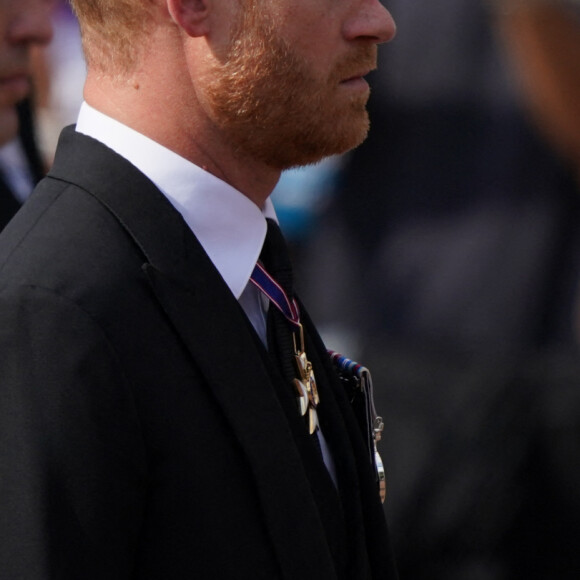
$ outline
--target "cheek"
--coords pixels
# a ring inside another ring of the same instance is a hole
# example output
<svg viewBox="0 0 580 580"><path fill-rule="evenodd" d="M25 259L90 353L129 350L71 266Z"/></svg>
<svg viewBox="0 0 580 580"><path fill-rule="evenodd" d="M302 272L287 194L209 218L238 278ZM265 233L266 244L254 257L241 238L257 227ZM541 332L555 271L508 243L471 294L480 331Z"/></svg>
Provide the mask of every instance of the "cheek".
<svg viewBox="0 0 580 580"><path fill-rule="evenodd" d="M342 38L340 21L337 14L322 0L314 2L298 2L289 9L284 22L277 30L282 38L292 49L297 56L309 63L311 70L318 76L326 76L344 49L341 43ZM309 4L306 8L302 4Z"/></svg>

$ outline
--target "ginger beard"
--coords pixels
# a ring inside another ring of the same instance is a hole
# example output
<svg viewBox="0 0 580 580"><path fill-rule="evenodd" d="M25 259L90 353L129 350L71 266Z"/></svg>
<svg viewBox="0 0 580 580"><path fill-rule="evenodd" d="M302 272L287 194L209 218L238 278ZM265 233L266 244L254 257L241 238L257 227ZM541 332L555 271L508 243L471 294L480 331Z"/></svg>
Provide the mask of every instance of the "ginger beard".
<svg viewBox="0 0 580 580"><path fill-rule="evenodd" d="M363 46L336 65L326 78L317 78L307 60L292 49L286 41L275 34L276 27L263 9L256 6L260 3L246 2L227 55L222 62L214 65L206 94L209 115L235 145L239 154L249 156L279 170L314 163L327 156L343 153L360 144L368 134L369 122L366 106L368 91L349 92L340 90L340 81L374 68L376 64L376 46Z"/></svg>

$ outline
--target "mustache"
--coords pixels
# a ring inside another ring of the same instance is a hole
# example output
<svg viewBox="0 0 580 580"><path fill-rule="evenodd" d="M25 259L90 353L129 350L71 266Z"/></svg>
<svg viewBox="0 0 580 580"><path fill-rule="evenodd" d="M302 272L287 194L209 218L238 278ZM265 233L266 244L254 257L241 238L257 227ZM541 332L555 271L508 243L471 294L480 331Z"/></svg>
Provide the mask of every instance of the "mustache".
<svg viewBox="0 0 580 580"><path fill-rule="evenodd" d="M368 45L363 47L359 47L356 51L348 55L337 64L334 68L331 75L331 82L335 83L363 75L377 68L377 58L378 50L376 45Z"/></svg>

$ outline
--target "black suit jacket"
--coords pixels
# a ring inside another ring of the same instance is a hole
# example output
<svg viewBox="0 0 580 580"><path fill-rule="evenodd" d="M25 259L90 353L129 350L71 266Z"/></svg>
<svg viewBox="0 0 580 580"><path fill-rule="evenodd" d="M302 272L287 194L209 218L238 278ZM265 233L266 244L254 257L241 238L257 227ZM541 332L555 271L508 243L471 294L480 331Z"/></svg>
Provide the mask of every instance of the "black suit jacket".
<svg viewBox="0 0 580 580"><path fill-rule="evenodd" d="M395 578L386 526L362 440L319 337L306 319L309 355L313 360L321 391L321 422L335 460L340 484L337 492L296 412L292 395L273 365L242 310L185 222L153 184L130 164L99 143L68 128L62 135L53 169L0 237L0 573L2 580L181 579L274 579Z"/></svg>

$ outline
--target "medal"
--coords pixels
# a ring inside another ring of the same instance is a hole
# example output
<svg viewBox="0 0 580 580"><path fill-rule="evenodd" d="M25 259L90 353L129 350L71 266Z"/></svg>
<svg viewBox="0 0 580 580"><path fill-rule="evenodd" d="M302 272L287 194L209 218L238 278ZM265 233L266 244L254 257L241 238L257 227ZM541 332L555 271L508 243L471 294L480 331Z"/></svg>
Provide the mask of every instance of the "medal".
<svg viewBox="0 0 580 580"><path fill-rule="evenodd" d="M304 337L303 328L300 323L298 332L293 333L295 367L299 377L300 378L294 379L294 384L298 394L297 399L298 406L301 416L305 416L307 413L308 430L311 435L314 434L319 427L317 408L319 401L319 396L316 381L311 362L307 358L304 348Z"/></svg>
<svg viewBox="0 0 580 580"><path fill-rule="evenodd" d="M294 379L293 382L295 389L299 412L300 412L300 416L305 416L308 411L309 407L309 398L307 388L305 384L299 379Z"/></svg>

